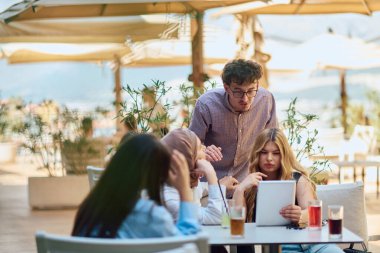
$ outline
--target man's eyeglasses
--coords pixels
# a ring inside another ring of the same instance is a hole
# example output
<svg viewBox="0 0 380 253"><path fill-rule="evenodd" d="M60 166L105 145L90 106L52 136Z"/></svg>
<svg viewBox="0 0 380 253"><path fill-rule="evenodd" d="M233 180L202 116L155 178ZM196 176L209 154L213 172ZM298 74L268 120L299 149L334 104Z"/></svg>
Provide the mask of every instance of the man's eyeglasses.
<svg viewBox="0 0 380 253"><path fill-rule="evenodd" d="M233 95L233 97L238 98L243 98L246 94L248 98L252 98L256 96L258 90L251 89L253 90L249 90L245 92L243 91L235 91L231 90L231 91Z"/></svg>

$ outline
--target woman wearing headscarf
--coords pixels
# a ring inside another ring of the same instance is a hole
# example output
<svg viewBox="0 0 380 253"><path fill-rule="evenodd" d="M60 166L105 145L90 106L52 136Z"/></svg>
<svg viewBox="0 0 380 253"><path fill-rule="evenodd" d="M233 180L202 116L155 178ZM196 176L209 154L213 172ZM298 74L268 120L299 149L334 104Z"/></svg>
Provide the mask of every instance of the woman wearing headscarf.
<svg viewBox="0 0 380 253"><path fill-rule="evenodd" d="M177 129L168 133L168 134L160 140L170 151L177 150L184 155L189 168L190 180L190 186L193 190L194 202L198 202L199 207L200 205L200 198L207 193L204 192L208 190L208 202L206 207L200 207L198 212L198 218L200 223L205 224L220 224L221 220L222 209L223 201L222 192L225 192L225 187L223 184L220 189L218 185L218 180L214 169L210 162L206 160L204 150L198 137L191 131L187 129ZM164 187L164 197L165 205L176 221L177 219L180 200L180 195L174 187L168 185ZM203 176L207 178L208 185L199 182L199 178Z"/></svg>

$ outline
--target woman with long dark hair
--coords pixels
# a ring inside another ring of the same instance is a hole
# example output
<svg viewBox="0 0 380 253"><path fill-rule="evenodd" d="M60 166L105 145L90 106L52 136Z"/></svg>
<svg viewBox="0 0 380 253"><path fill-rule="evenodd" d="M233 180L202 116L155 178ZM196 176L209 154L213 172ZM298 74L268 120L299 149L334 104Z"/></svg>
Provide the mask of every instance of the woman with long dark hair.
<svg viewBox="0 0 380 253"><path fill-rule="evenodd" d="M192 195L187 163L183 155L176 150L170 155L169 151L154 136L144 134L133 136L121 145L110 161L98 183L81 204L77 213L72 234L74 236L109 238L136 238L159 237L192 234L197 233L200 228L195 215L197 211L195 205L191 203ZM167 181L180 192L181 200L180 210L181 214L180 218L175 225L170 214L162 205L162 192L163 186Z"/></svg>

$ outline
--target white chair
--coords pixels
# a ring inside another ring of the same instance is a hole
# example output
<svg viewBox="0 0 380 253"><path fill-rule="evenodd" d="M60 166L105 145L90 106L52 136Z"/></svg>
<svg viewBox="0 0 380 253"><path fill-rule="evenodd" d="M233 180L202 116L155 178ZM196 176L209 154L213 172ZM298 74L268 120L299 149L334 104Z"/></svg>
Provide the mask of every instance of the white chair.
<svg viewBox="0 0 380 253"><path fill-rule="evenodd" d="M366 245L368 245L367 221L366 214L366 209L364 191L364 186L362 182L358 182L354 183L343 184L321 185L317 185L317 192L318 198L322 200L323 214L323 219L327 219L327 213L328 205L344 205L344 226L356 234L363 238ZM355 248L360 248L360 246L356 246Z"/></svg>
<svg viewBox="0 0 380 253"><path fill-rule="evenodd" d="M198 252L196 251L189 251L195 247L184 244L194 243L199 253L209 253L208 237L203 232L196 235L175 237L156 238L138 239L105 239L93 238L77 237L57 235L49 234L43 231L37 231L35 235L38 253L120 253L124 253L128 252L139 253L145 253L162 252L173 253L169 250L179 250L180 246L184 252Z"/></svg>
<svg viewBox="0 0 380 253"><path fill-rule="evenodd" d="M187 243L182 246L178 248L174 249L168 250L157 252L158 253L200 253L196 244L194 243Z"/></svg>
<svg viewBox="0 0 380 253"><path fill-rule="evenodd" d="M101 176L104 171L104 168L100 168L92 166L87 166L86 170L87 168L88 177L91 190L95 185Z"/></svg>

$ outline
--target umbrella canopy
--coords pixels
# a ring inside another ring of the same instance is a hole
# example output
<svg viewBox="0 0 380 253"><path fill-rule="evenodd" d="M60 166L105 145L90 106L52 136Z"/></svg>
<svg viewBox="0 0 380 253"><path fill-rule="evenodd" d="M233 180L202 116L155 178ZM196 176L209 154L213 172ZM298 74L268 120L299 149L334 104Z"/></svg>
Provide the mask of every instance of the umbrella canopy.
<svg viewBox="0 0 380 253"><path fill-rule="evenodd" d="M163 41L155 40L146 42L142 42L134 46L133 50L124 44L110 43L88 44L74 44L52 43L12 43L2 46L2 55L10 64L42 62L71 61L95 62L102 61L112 61L119 59L122 66L135 67L151 67L166 66L187 65L191 64L190 46L188 42L184 41L170 40ZM223 57L215 52L210 52L212 53L205 56L205 64L225 63L231 58L227 56ZM211 43L210 46L206 42L206 47L211 47L215 43Z"/></svg>
<svg viewBox="0 0 380 253"><path fill-rule="evenodd" d="M324 14L347 13L356 13L360 14L371 15L372 12L380 10L380 1L376 0L294 0L288 3L271 3L257 2L242 4L235 6L223 8L222 10L214 14L216 16L227 14L243 14L247 15L270 14L288 15L297 14Z"/></svg>
<svg viewBox="0 0 380 253"><path fill-rule="evenodd" d="M380 46L374 43L368 43L358 38L350 38L337 34L322 34L296 46L286 46L277 42L269 41L263 49L271 54L271 59L268 63L268 67L272 70L282 71L287 70L291 71L321 69L341 69L345 70L364 69L380 66Z"/></svg>
<svg viewBox="0 0 380 253"><path fill-rule="evenodd" d="M365 69L380 66L380 46L374 43L368 43L358 38L349 38L341 35L328 33L330 34L323 34L313 38L297 47L297 55L309 55L317 68L320 68L329 69L327 68L348 70L353 69Z"/></svg>
<svg viewBox="0 0 380 253"><path fill-rule="evenodd" d="M64 61L85 61L89 62L104 61L112 61L121 57L131 52L130 48L124 44L110 43L88 44L73 44L51 43L11 43L2 46L2 51L3 57L7 59L9 63L28 63L41 62Z"/></svg>
<svg viewBox="0 0 380 253"><path fill-rule="evenodd" d="M31 0L12 0L17 3L8 8L4 7L7 10L0 14L0 18L5 19L25 20L47 18L85 17L108 16L119 16L138 15L158 13L189 13L195 11L204 11L208 9L213 8L232 5L241 3L250 2L250 0L153 0L67 0L41 0L37 1Z"/></svg>
<svg viewBox="0 0 380 253"><path fill-rule="evenodd" d="M164 15L144 15L142 16L116 17L94 18L44 19L24 21L16 21L6 24L0 22L0 43L13 42L41 42L64 43L123 43L127 40L138 41L161 38L172 38L178 36L179 20L171 19Z"/></svg>
<svg viewBox="0 0 380 253"><path fill-rule="evenodd" d="M358 38L350 38L336 34L322 34L296 47L285 47L281 50L274 51L267 49L272 55L272 59L269 63L270 67L275 67L275 69L294 69L299 68L304 70L319 69L334 69L339 71L340 75L340 89L342 118L342 124L346 134L347 129L346 110L347 104L346 79L345 74L347 70L364 69L372 68L380 66L380 46L374 43L368 43Z"/></svg>
<svg viewBox="0 0 380 253"><path fill-rule="evenodd" d="M183 40L166 40L164 41L154 40L152 41L148 41L137 43L133 48L132 52L121 59L122 65L130 67L143 67L150 66L148 67L160 66L191 65L191 55L190 42ZM205 50L206 54L204 58L204 64L210 64L225 63L234 56L226 52L222 53L217 49L218 39L205 43Z"/></svg>
<svg viewBox="0 0 380 253"><path fill-rule="evenodd" d="M191 31L192 41L192 58L193 80L194 86L198 89L203 87L203 12L208 9L232 5L249 2L252 0L41 0L37 1L33 0L12 0L19 3L7 8L2 8L7 10L0 14L0 19L18 21L23 20L53 18L84 17L115 16L122 16L148 14L163 13L192 13Z"/></svg>

